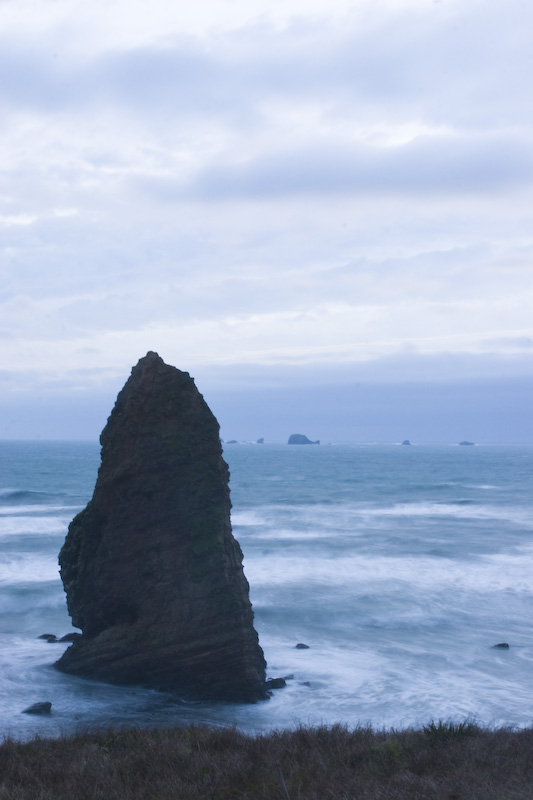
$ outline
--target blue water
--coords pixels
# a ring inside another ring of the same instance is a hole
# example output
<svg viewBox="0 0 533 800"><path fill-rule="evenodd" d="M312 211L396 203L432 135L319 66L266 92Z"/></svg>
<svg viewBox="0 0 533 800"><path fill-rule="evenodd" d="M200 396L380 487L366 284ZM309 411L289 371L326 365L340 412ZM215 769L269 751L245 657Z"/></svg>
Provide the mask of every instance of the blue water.
<svg viewBox="0 0 533 800"><path fill-rule="evenodd" d="M24 738L36 734L53 736L105 725L171 725L191 722L238 726L249 732L321 722L406 727L440 719L473 720L486 725L532 726L533 722L533 628L532 448L498 446L468 447L448 446L342 445L303 447L271 444L226 446L225 457L230 466L234 533L241 543L257 628L271 676L295 676L270 701L251 706L193 703L142 688L109 686L58 673L52 666L66 645L38 640L41 633L61 635L72 631L56 561L70 520L91 497L99 461L99 446L93 443L0 442L0 734ZM21 714L30 703L50 699L54 711L48 718ZM509 650L492 649L498 642L509 642ZM298 642L309 644L309 649L295 649Z"/></svg>

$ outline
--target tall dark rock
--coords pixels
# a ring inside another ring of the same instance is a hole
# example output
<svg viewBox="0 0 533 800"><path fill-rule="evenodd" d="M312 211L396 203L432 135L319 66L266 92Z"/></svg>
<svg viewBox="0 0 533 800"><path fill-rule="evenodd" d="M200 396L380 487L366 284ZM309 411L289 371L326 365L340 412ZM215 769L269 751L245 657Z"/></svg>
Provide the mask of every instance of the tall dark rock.
<svg viewBox="0 0 533 800"><path fill-rule="evenodd" d="M166 364L156 353L150 352L133 368L101 435L102 459L92 500L72 522L59 558L69 613L82 634L55 665L66 672L118 684L138 684L204 698L249 702L265 697L265 662L254 626L248 585L242 569L242 550L232 534L230 521L229 470L222 457L218 423L188 374Z"/></svg>

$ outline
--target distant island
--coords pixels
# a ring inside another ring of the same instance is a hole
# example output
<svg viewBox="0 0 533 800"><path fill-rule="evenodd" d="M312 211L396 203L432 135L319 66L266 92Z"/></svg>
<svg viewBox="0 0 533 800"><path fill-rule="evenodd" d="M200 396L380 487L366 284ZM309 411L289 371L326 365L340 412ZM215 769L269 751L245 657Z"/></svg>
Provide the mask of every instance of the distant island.
<svg viewBox="0 0 533 800"><path fill-rule="evenodd" d="M464 446L475 446L475 444L476 443L465 440L464 440L460 442L459 445Z"/></svg>
<svg viewBox="0 0 533 800"><path fill-rule="evenodd" d="M411 446L411 444L410 440L407 439L403 441L402 444L403 445Z"/></svg>
<svg viewBox="0 0 533 800"><path fill-rule="evenodd" d="M314 444L319 445L321 440L312 441L306 436L302 434L291 434L288 440L288 445L309 445Z"/></svg>

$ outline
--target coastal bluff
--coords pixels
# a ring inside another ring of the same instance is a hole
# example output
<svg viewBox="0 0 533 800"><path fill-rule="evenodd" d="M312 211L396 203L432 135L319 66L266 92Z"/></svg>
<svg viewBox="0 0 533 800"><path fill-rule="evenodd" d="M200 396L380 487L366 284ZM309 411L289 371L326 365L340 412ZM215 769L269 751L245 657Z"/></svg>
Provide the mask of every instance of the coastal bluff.
<svg viewBox="0 0 533 800"><path fill-rule="evenodd" d="M155 352L149 352L133 369L118 398L100 438L101 462L92 500L72 521L59 556L60 571L73 624L83 632L54 665L64 672L110 683L142 685L201 699L252 702L268 697L265 685L265 661L254 626L248 586L242 567L242 550L232 534L230 518L229 470L222 456L218 423L188 373L167 365Z"/></svg>

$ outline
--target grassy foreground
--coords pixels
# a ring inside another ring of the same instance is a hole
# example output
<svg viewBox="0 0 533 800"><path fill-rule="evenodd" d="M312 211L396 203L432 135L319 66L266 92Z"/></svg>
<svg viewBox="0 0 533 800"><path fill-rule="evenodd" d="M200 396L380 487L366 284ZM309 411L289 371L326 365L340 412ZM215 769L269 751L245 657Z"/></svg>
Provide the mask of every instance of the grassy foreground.
<svg viewBox="0 0 533 800"><path fill-rule="evenodd" d="M58 739L35 739L24 744L7 739L0 747L0 800L240 800L247 798L254 800L396 800L515 800L533 797L533 730L485 730L471 724L433 723L418 731L376 731L364 728L350 730L342 726L306 728L251 737L236 730L195 727L154 730L105 731Z"/></svg>

